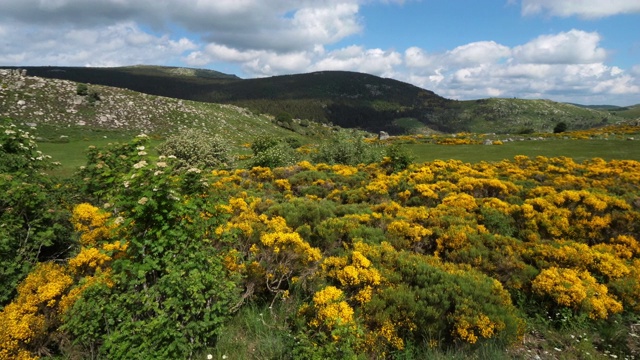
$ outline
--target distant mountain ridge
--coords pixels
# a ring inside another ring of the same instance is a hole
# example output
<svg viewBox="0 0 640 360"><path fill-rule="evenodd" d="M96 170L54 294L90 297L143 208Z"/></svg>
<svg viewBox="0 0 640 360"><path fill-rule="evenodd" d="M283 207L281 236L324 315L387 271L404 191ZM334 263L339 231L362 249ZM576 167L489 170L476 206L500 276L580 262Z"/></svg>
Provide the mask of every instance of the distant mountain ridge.
<svg viewBox="0 0 640 360"><path fill-rule="evenodd" d="M635 113L627 113L614 108L595 109L543 100L499 99L485 99L470 101L459 101L447 99L427 90L399 81L361 73L342 71L329 71L251 79L245 79L211 70L174 67L140 65L113 68L61 67L22 67L30 75L124 88L144 93L180 99L236 105L250 109L254 112L275 115L287 113L297 118L375 132L386 131L392 134L442 132L494 132L498 133L539 132L549 132L560 122L566 123L570 129L580 129L620 122L633 117Z"/></svg>

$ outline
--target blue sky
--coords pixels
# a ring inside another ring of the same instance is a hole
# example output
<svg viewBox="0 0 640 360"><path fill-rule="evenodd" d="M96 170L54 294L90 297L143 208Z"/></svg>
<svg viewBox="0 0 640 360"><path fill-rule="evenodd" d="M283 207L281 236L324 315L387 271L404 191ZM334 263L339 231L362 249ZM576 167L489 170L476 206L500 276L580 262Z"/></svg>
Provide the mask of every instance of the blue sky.
<svg viewBox="0 0 640 360"><path fill-rule="evenodd" d="M146 64L208 68L249 78L327 70L359 71L407 82L433 91L448 98L464 100L491 97L541 98L574 103L628 105L640 103L640 0L280 0L1 0L0 5L0 66L50 65L55 66L116 66Z"/></svg>

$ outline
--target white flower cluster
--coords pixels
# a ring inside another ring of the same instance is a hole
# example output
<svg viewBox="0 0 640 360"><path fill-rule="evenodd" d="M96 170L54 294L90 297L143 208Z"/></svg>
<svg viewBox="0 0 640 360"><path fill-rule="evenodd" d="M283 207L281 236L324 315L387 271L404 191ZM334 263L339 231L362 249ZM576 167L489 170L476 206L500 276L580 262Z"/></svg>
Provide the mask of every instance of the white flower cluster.
<svg viewBox="0 0 640 360"><path fill-rule="evenodd" d="M141 161L133 165L134 169L140 169L148 165L148 163L144 160Z"/></svg>

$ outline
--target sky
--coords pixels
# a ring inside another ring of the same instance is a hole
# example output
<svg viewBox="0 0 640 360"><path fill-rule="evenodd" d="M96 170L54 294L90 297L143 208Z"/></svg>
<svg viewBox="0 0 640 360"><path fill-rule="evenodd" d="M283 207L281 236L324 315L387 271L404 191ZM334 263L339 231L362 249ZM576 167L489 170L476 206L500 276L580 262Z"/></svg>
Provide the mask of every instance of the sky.
<svg viewBox="0 0 640 360"><path fill-rule="evenodd" d="M494 97L542 99L591 105L608 104L624 106L640 103L640 0L0 0L0 66L89 66L164 65L211 69L245 78L252 78L330 70L356 71L399 80L424 88L450 99L467 100Z"/></svg>

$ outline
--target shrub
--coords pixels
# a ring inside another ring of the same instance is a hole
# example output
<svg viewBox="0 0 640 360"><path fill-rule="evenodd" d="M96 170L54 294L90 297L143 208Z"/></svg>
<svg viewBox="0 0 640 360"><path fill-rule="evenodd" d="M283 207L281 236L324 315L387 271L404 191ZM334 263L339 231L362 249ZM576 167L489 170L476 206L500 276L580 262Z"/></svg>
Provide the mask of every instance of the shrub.
<svg viewBox="0 0 640 360"><path fill-rule="evenodd" d="M293 165L299 161L299 156L286 142L280 142L275 145L271 146L260 152L252 158L248 165L251 167L268 167L272 168Z"/></svg>
<svg viewBox="0 0 640 360"><path fill-rule="evenodd" d="M270 148L275 146L279 144L279 140L273 136L267 135L262 135L255 138L251 145L251 149L254 155L257 155L265 151Z"/></svg>
<svg viewBox="0 0 640 360"><path fill-rule="evenodd" d="M88 92L87 98L89 103L91 104L95 104L95 102L100 101L101 101L101 98L97 90L92 90Z"/></svg>
<svg viewBox="0 0 640 360"><path fill-rule="evenodd" d="M232 166L233 160L230 149L230 145L218 135L211 135L197 129L189 129L170 137L162 144L157 149L161 155L170 156L175 156L178 161L176 167L178 169L187 168L226 168Z"/></svg>
<svg viewBox="0 0 640 360"><path fill-rule="evenodd" d="M63 196L65 188L54 179L44 174L43 170L53 167L48 156L38 151L34 136L28 132L18 128L8 120L0 119L0 195L0 259L0 309L15 293L17 284L31 271L38 261L52 260L67 255L71 242L71 226L68 220L69 212L65 207Z"/></svg>
<svg viewBox="0 0 640 360"><path fill-rule="evenodd" d="M188 358L214 344L223 323L231 313L232 306L238 303L239 290L236 277L223 266L223 245L212 240L210 230L218 225L221 218L215 208L213 195L206 192L200 170L175 171L172 165L185 166L179 159L161 159L153 164L147 155L138 155L135 165L114 162L111 171L120 175L113 179L111 191L104 193L114 214L118 239L126 239L126 253L113 259L110 272L111 284L100 283L88 287L77 302L69 310L63 330L81 353L97 353L106 358ZM91 223L78 214L79 230L92 239L97 235Z"/></svg>
<svg viewBox="0 0 640 360"><path fill-rule="evenodd" d="M339 130L334 136L320 145L318 153L313 155L312 159L316 162L331 164L342 164L349 165L368 164L382 160L383 155L382 148L377 145L365 142L363 136L357 134L357 133L345 130Z"/></svg>
<svg viewBox="0 0 640 360"><path fill-rule="evenodd" d="M82 83L78 83L77 86L76 90L76 94L82 96L87 96L88 94L88 88L87 84Z"/></svg>
<svg viewBox="0 0 640 360"><path fill-rule="evenodd" d="M566 131L568 127L566 123L564 122L560 122L554 127L553 132L556 133L562 133Z"/></svg>
<svg viewBox="0 0 640 360"><path fill-rule="evenodd" d="M278 114L275 119L278 123L281 123L285 125L290 125L294 122L293 121L292 115L286 112L282 112Z"/></svg>
<svg viewBox="0 0 640 360"><path fill-rule="evenodd" d="M390 170L388 171L394 172L404 170L408 168L410 164L414 162L414 157L404 148L397 144L393 144L386 147L385 151L385 155L384 166Z"/></svg>

